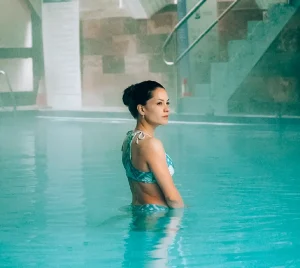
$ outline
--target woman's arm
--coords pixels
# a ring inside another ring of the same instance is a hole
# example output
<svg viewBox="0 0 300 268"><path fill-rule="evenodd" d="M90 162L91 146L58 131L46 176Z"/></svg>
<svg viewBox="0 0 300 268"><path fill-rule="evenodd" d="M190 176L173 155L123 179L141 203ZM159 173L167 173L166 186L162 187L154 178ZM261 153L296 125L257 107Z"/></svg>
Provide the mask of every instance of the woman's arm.
<svg viewBox="0 0 300 268"><path fill-rule="evenodd" d="M167 203L169 207L174 208L180 208L185 207L181 196L174 183L169 171L166 160L166 156L165 151L162 144L159 140L154 138L149 138L144 144L143 148L141 148L141 152L145 158L150 170L152 171L163 193Z"/></svg>

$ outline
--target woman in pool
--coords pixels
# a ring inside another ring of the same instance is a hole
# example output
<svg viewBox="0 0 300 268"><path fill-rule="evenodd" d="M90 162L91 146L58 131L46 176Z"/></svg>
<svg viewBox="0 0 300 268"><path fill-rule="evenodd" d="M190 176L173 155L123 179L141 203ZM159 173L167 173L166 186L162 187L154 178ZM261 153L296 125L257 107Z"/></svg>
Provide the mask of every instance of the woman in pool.
<svg viewBox="0 0 300 268"><path fill-rule="evenodd" d="M181 196L173 182L172 176L174 172L173 164L171 158L165 153L164 148L160 140L156 139L154 136L155 129L160 125L164 125L168 123L169 109L169 99L166 91L163 86L154 81L145 81L140 83L133 85L124 90L123 99L123 103L127 106L132 115L137 121L135 129L128 132L123 143L122 150L122 162L126 172L132 194L132 207L134 211L166 211L170 208L183 208L184 204Z"/></svg>

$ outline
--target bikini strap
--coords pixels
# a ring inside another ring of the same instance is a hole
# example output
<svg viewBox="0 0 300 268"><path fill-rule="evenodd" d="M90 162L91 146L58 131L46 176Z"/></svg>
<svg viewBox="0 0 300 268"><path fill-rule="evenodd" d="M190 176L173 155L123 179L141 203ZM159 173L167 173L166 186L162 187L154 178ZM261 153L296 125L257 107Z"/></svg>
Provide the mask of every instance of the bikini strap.
<svg viewBox="0 0 300 268"><path fill-rule="evenodd" d="M127 136L128 142L127 147L128 145L127 150L129 150L129 155L131 160L131 149L133 140L136 136L137 134L136 144L139 144L139 140L143 140L146 136L146 135L150 137L151 137L150 135L142 131L138 130L139 131L129 131Z"/></svg>
<svg viewBox="0 0 300 268"><path fill-rule="evenodd" d="M134 133L133 140L134 138L137 134L136 144L140 143L139 142L139 140L143 140L146 136L152 137L150 135L140 130L139 130L135 132Z"/></svg>

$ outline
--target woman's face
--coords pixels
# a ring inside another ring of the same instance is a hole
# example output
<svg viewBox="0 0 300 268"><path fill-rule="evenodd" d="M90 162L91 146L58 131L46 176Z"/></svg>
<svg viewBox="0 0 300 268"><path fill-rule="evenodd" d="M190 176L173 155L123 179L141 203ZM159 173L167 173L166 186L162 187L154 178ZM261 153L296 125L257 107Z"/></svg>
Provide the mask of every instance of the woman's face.
<svg viewBox="0 0 300 268"><path fill-rule="evenodd" d="M167 93L165 89L159 87L152 91L152 98L148 100L145 106L144 107L144 111L146 120L150 123L157 126L160 125L164 125L168 123L169 111L170 111L169 106L169 99Z"/></svg>

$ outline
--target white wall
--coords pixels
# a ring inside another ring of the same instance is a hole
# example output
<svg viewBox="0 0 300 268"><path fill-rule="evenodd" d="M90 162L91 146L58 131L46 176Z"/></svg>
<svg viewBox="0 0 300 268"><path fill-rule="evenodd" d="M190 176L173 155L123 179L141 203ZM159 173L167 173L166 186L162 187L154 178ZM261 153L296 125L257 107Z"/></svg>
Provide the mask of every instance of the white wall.
<svg viewBox="0 0 300 268"><path fill-rule="evenodd" d="M8 76L12 87L13 92L14 91L32 91L33 89L33 74L32 59L21 59L15 58L13 59L0 59L0 70L4 70ZM0 75L0 92L9 91L9 89L6 82L4 77Z"/></svg>
<svg viewBox="0 0 300 268"><path fill-rule="evenodd" d="M31 37L32 37L31 26L31 14L24 2L19 0L1 0L0 3L0 47L4 48L7 47L11 48L30 47L32 46Z"/></svg>
<svg viewBox="0 0 300 268"><path fill-rule="evenodd" d="M30 11L23 1L17 0L0 0L0 48L28 48L32 47L31 15ZM14 91L26 91L34 89L33 88L32 58L26 59L13 58L15 59L0 59L0 70L4 70L9 76ZM0 80L0 91L7 91L7 84L1 75Z"/></svg>

